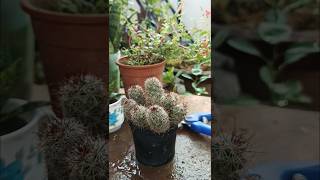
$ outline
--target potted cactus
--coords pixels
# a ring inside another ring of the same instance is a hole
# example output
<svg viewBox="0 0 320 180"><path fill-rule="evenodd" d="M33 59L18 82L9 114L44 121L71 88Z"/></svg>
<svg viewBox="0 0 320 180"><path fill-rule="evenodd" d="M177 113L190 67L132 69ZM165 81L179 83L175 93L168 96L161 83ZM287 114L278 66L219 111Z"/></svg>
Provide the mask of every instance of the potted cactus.
<svg viewBox="0 0 320 180"><path fill-rule="evenodd" d="M179 124L184 118L186 114L186 106L178 101L178 96L174 93L165 93L161 83L157 78L153 77L147 79L144 84L144 89L138 85L132 86L128 91L128 99L124 98L122 102L124 110L125 118L129 123L132 133L135 146L137 160L143 164L151 166L159 166L168 163L173 159L175 152L175 148L176 132Z"/></svg>
<svg viewBox="0 0 320 180"><path fill-rule="evenodd" d="M71 77L83 74L92 74L100 78L106 83L108 82L108 58L107 54L108 49L107 38L108 35L107 0L57 0L53 1L49 0L21 0L23 10L30 15L39 50L40 58L43 64L47 83L48 83L49 89L54 111L58 116L62 115L59 103L59 96L57 93L60 87L60 83Z"/></svg>
<svg viewBox="0 0 320 180"><path fill-rule="evenodd" d="M93 76L85 75L87 76L73 77L66 81L60 89L59 92L61 106L63 110L63 118L52 117L49 121L45 121L40 124L39 133L41 150L44 152L48 173L49 179L75 179L84 180L107 179L108 175L107 133L108 129L105 120L107 108L107 98L105 90L106 88L102 80Z"/></svg>

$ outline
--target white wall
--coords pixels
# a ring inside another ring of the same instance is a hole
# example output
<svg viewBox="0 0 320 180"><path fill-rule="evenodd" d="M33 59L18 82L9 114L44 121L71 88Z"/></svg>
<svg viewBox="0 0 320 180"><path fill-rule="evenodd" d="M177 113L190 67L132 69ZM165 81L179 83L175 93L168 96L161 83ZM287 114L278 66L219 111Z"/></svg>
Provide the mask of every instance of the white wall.
<svg viewBox="0 0 320 180"><path fill-rule="evenodd" d="M200 29L206 30L211 33L211 0L180 0L184 2L183 4L182 11L182 20L185 24L189 31L195 28ZM129 0L129 3L131 7L135 7L137 9L139 8L137 4L136 5L135 0ZM176 9L178 5L178 0L170 0ZM204 16L208 14L208 17Z"/></svg>

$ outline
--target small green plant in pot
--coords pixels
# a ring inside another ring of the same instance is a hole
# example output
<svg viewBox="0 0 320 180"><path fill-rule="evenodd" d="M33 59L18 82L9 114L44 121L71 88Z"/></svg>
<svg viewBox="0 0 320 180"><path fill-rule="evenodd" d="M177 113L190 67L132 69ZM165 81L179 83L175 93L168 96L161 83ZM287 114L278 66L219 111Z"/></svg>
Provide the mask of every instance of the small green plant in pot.
<svg viewBox="0 0 320 180"><path fill-rule="evenodd" d="M125 50L124 53L126 56L121 58L117 61L118 67L119 65L121 77L124 84L125 91L127 92L130 86L137 84L138 85L143 86L144 81L149 77L157 77L158 79L162 79L162 74L164 70L165 64L165 60L163 56L161 51L159 50L162 43L160 38L156 33L151 30L147 30L146 29L147 33L138 32L134 35L132 35L132 39L134 42L129 49Z"/></svg>
<svg viewBox="0 0 320 180"><path fill-rule="evenodd" d="M134 144L135 142L136 158L140 163L151 166L159 166L168 163L173 159L175 152L176 131L179 123L183 120L187 112L185 105L180 103L176 94L174 93L165 93L161 83L156 77L146 79L144 86L144 90L140 85L132 86L128 91L128 98L123 99L122 103L124 108L125 119L129 122L133 136Z"/></svg>

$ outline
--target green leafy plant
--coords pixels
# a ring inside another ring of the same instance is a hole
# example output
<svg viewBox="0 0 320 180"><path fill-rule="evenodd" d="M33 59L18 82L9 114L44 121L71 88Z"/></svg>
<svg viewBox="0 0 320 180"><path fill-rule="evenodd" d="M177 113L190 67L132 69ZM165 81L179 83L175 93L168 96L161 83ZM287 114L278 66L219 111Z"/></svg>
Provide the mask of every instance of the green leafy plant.
<svg viewBox="0 0 320 180"><path fill-rule="evenodd" d="M149 21L136 21L134 22L130 21L129 32L130 42L129 40L130 48L125 49L124 54L128 56L130 61L128 65L142 65L158 63L158 62L165 61L168 66L180 67L189 66L198 63L208 66L211 64L211 41L209 32L202 30L196 30L192 32L186 29L180 14L176 13L167 17L159 17L156 27L150 26Z"/></svg>
<svg viewBox="0 0 320 180"><path fill-rule="evenodd" d="M180 91L178 89L181 84L179 81L180 80L179 77L182 73L182 72L180 69L175 75L174 71L174 67L169 67L165 73L164 73L162 81L164 82L162 83L165 83L167 87L170 91L176 92Z"/></svg>
<svg viewBox="0 0 320 180"><path fill-rule="evenodd" d="M120 50L120 44L122 37L124 29L123 22L122 18L124 18L123 15L125 8L127 5L127 0L110 0L109 3L109 49L109 54L115 53L116 52Z"/></svg>
<svg viewBox="0 0 320 180"><path fill-rule="evenodd" d="M182 121L185 116L187 112L185 105L178 102L178 98L176 94L172 93L166 94L163 89L161 82L156 78L150 78L145 81L144 91L141 86L135 86L131 87L128 91L128 99L123 99L122 103L124 108L125 117L128 121L134 125L139 128L148 129L156 133L163 133L167 132L171 128L175 128Z"/></svg>
<svg viewBox="0 0 320 180"><path fill-rule="evenodd" d="M164 56L164 52L163 45L166 41L164 36L152 29L144 29L144 31L143 31L138 30L133 28L135 27L131 27L130 35L131 39L131 44L129 49L125 49L123 52L128 58L127 64L130 65L134 66L149 65L159 63L164 61L165 60Z"/></svg>
<svg viewBox="0 0 320 180"><path fill-rule="evenodd" d="M217 0L213 2L213 8L216 13L216 21L220 23L233 23L237 24L242 23L252 23L247 25L254 27L265 18L268 21L272 20L276 18L284 22L287 22L291 25L296 29L301 29L305 28L310 29L316 29L315 23L313 22L318 21L317 16L319 15L319 11L317 7L319 6L319 0L279 0L281 1L273 0L236 0Z"/></svg>
<svg viewBox="0 0 320 180"><path fill-rule="evenodd" d="M232 47L237 50L250 55L255 56L265 64L260 70L260 78L267 86L273 103L279 106L286 106L289 102L304 103L308 103L311 101L310 98L302 94L302 86L299 82L294 80L284 81L280 81L279 77L286 67L292 64L297 62L308 55L312 53L318 53L320 50L319 43L314 43L310 42L304 43L294 43L282 53L279 52L279 44L283 43L289 39L292 33L292 28L281 20L281 16L277 16L276 18L271 21L266 21L261 23L258 28L258 33L259 37L271 47L272 52L271 56L267 56L264 54L250 42L240 39L230 39L227 43Z"/></svg>
<svg viewBox="0 0 320 180"><path fill-rule="evenodd" d="M104 14L108 13L107 10L108 1L106 0L57 0L53 2L50 2L49 6L49 10L51 10L59 12L74 14Z"/></svg>
<svg viewBox="0 0 320 180"><path fill-rule="evenodd" d="M185 73L181 73L182 77L186 78L192 81L192 86L194 90L197 95L204 95L208 94L208 93L205 88L206 87L199 87L200 84L210 78L208 75L204 75L200 64L195 64L192 70L192 75Z"/></svg>

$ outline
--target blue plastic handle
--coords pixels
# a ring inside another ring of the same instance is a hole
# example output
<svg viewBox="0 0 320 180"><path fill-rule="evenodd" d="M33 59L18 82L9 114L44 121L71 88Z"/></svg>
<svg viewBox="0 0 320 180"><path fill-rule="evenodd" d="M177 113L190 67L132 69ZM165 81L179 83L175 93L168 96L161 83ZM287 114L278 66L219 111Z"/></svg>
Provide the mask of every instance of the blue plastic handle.
<svg viewBox="0 0 320 180"><path fill-rule="evenodd" d="M194 113L187 116L186 115L185 121L189 123L190 122L201 121L204 117L209 121L211 121L213 119L213 115L209 112L201 112L197 113Z"/></svg>
<svg viewBox="0 0 320 180"><path fill-rule="evenodd" d="M210 136L211 136L211 126L199 121L194 122L189 124L190 129L198 133L204 134Z"/></svg>

